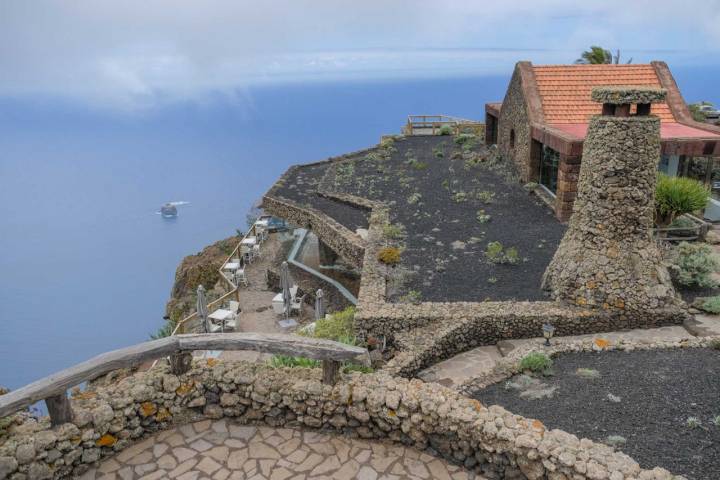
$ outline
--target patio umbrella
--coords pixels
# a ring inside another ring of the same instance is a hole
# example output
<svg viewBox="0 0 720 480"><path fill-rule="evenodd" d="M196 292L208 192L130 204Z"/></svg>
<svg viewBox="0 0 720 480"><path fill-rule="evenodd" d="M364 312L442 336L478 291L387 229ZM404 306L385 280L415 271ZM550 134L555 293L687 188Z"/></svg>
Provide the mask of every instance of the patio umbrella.
<svg viewBox="0 0 720 480"><path fill-rule="evenodd" d="M291 282L289 270L287 262L283 262L281 265L280 276L280 281L282 289L284 310L286 318L289 317L290 309L292 301L291 286Z"/></svg>
<svg viewBox="0 0 720 480"><path fill-rule="evenodd" d="M197 289L197 294L196 311L198 316L202 321L203 329L205 333L208 333L208 312L206 296L204 287L200 284Z"/></svg>
<svg viewBox="0 0 720 480"><path fill-rule="evenodd" d="M325 314L324 295L322 289L318 289L316 293L315 310L315 321L325 318Z"/></svg>

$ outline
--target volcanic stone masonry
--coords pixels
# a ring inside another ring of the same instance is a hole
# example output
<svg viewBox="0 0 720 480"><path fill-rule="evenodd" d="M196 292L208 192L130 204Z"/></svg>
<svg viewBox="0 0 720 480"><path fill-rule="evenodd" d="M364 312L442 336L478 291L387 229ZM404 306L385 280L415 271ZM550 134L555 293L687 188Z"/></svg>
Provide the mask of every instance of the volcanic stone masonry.
<svg viewBox="0 0 720 480"><path fill-rule="evenodd" d="M591 118L585 143L578 184L578 195L568 229L544 276L543 286L557 300L591 308L599 308L622 317L655 316L673 324L685 315L682 302L675 294L668 271L664 266L651 234L653 222L656 167L660 152L660 119L650 114L650 104L663 101L666 93L663 89L628 87L601 87L593 90L592 100L603 103L603 114ZM631 104L637 104L637 115L630 115Z"/></svg>

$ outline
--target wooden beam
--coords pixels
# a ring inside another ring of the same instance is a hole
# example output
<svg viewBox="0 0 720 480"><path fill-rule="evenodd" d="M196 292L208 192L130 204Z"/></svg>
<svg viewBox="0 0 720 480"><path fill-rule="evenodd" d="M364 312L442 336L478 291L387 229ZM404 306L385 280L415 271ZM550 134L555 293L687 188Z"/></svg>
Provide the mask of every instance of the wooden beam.
<svg viewBox="0 0 720 480"><path fill-rule="evenodd" d="M322 382L325 384L331 385L335 384L340 365L340 363L336 361L330 360L325 360L322 362L323 376Z"/></svg>
<svg viewBox="0 0 720 480"><path fill-rule="evenodd" d="M59 394L45 399L52 426L63 425L61 424L72 422L73 418L73 414L69 400L65 391Z"/></svg>

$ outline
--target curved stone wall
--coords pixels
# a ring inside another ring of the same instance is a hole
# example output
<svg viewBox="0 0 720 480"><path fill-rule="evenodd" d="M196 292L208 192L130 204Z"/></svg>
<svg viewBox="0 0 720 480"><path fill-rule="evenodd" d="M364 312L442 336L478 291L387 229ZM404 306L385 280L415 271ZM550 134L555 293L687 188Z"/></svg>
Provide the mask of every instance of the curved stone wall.
<svg viewBox="0 0 720 480"><path fill-rule="evenodd" d="M369 439L385 438L423 449L428 448L490 478L573 480L593 479L630 480L664 480L678 478L661 469L643 470L632 459L605 446L558 430L547 430L542 423L515 415L497 406L487 408L442 386L378 374L345 374L335 386L321 384L319 369L272 369L262 365L209 360L195 363L189 372L180 376L170 375L166 367L104 382L105 386L76 395L72 400L75 422L51 428L46 420L29 420L13 427L10 436L3 438L0 447L0 478L31 479L69 478L81 475L102 458L115 454L136 440L172 425L206 418L215 419L230 417L241 423L259 423L275 426L320 428Z"/></svg>

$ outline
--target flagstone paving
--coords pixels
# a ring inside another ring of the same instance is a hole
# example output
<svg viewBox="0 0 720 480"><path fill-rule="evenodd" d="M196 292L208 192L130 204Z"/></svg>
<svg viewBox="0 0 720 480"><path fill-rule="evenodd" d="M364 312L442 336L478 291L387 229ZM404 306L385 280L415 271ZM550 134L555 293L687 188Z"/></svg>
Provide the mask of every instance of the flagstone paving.
<svg viewBox="0 0 720 480"><path fill-rule="evenodd" d="M312 431L240 425L226 420L213 421L207 420L165 431L125 449L82 476L83 480L97 479L108 480L162 479L195 480L207 479L218 480L236 479L303 480L337 479L384 480L418 479L460 480L481 478L441 459L414 449L391 443L368 441Z"/></svg>

